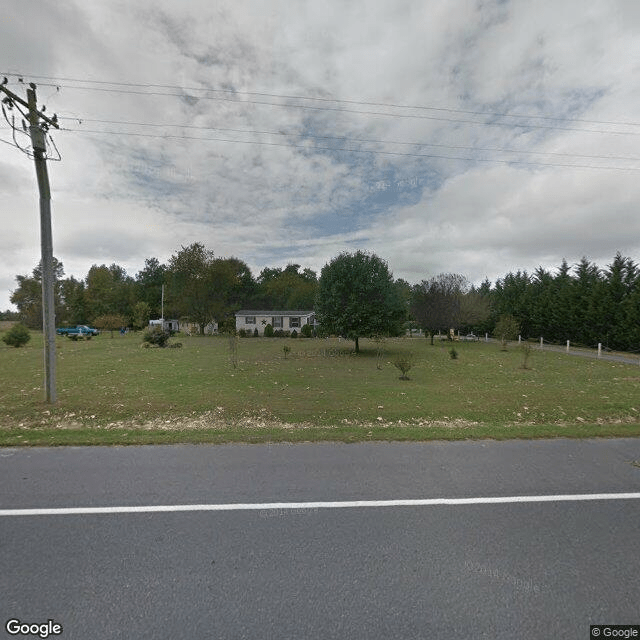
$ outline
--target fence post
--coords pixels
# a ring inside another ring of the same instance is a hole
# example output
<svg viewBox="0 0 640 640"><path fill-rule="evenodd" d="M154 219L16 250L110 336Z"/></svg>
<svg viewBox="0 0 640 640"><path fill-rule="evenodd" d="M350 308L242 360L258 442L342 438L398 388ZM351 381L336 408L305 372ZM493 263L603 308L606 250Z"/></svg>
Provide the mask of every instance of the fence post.
<svg viewBox="0 0 640 640"><path fill-rule="evenodd" d="M601 343L598 343L598 352L597 357L600 358L601 356L601 351L602 347Z"/></svg>
<svg viewBox="0 0 640 640"><path fill-rule="evenodd" d="M485 342L488 342L489 341L488 337L488 333L485 333Z"/></svg>
<svg viewBox="0 0 640 640"><path fill-rule="evenodd" d="M543 337L540 337L540 349L543 350Z"/></svg>
<svg viewBox="0 0 640 640"><path fill-rule="evenodd" d="M521 335L519 335L518 338L518 343L520 346L521 342Z"/></svg>
<svg viewBox="0 0 640 640"><path fill-rule="evenodd" d="M566 342L566 352L569 353L570 351L570 342L568 339Z"/></svg>

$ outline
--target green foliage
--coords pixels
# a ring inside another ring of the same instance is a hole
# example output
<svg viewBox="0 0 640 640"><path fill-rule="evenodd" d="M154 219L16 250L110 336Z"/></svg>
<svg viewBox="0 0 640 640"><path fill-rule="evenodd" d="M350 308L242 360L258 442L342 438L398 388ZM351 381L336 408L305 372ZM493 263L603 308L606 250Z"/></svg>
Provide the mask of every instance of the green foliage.
<svg viewBox="0 0 640 640"><path fill-rule="evenodd" d="M144 328L148 325L151 318L151 308L148 302L144 301L141 301L136 303L133 310L133 327L139 330Z"/></svg>
<svg viewBox="0 0 640 640"><path fill-rule="evenodd" d="M253 332L253 336L257 338L258 336L259 338L259 332L257 328L255 328Z"/></svg>
<svg viewBox="0 0 640 640"><path fill-rule="evenodd" d="M402 324L406 316L406 308L386 262L375 255L359 251L353 254L342 253L322 268L315 309L319 321L326 332L344 337L355 341L356 354L359 352L359 338L377 335L400 335L402 331Z"/></svg>
<svg viewBox="0 0 640 640"><path fill-rule="evenodd" d="M238 337L242 338L246 338L247 336L248 335L246 330L244 329L240 329L238 332ZM250 332L249 335L251 335Z"/></svg>
<svg viewBox="0 0 640 640"><path fill-rule="evenodd" d="M112 314L107 314L95 318L94 323L96 328L102 331L111 331L111 337L113 337L113 332L127 326L126 318L120 315Z"/></svg>
<svg viewBox="0 0 640 640"><path fill-rule="evenodd" d="M454 348L456 347L452 347L449 351L450 358L454 360L458 358L458 351Z"/></svg>
<svg viewBox="0 0 640 640"><path fill-rule="evenodd" d="M413 367L415 359L413 352L400 352L394 358L392 362L395 367L400 370L401 374L402 374L399 379L404 380L409 380L409 377L407 375L408 371Z"/></svg>
<svg viewBox="0 0 640 640"><path fill-rule="evenodd" d="M520 325L514 317L510 315L503 315L494 328L494 337L500 340L503 349L506 349L508 341L513 340L518 337L520 330Z"/></svg>
<svg viewBox="0 0 640 640"><path fill-rule="evenodd" d="M9 346L18 348L23 346L29 342L31 338L31 335L28 328L24 325L20 323L17 323L10 328L2 337L3 342Z"/></svg>
<svg viewBox="0 0 640 640"><path fill-rule="evenodd" d="M307 324L306 324L302 326L301 331L301 336L307 338L313 337L312 336L312 329L311 325Z"/></svg>
<svg viewBox="0 0 640 640"><path fill-rule="evenodd" d="M286 345L283 345L284 358L287 359L289 352L290 354L291 348L290 346L285 344Z"/></svg>
<svg viewBox="0 0 640 640"><path fill-rule="evenodd" d="M298 337L298 333L295 329L291 331L290 337L294 339Z"/></svg>
<svg viewBox="0 0 640 640"><path fill-rule="evenodd" d="M274 330L271 324L269 322L265 327L263 333L264 337L271 338L269 337L274 337Z"/></svg>
<svg viewBox="0 0 640 640"><path fill-rule="evenodd" d="M164 330L160 327L148 327L143 334L143 343L147 345L153 345L162 348L166 347L170 337L170 333Z"/></svg>

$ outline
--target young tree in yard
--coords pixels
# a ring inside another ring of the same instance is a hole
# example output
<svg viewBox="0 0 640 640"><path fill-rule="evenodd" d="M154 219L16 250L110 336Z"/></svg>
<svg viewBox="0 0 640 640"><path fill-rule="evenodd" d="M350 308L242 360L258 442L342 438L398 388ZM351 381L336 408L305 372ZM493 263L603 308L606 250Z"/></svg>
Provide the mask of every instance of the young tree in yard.
<svg viewBox="0 0 640 640"><path fill-rule="evenodd" d="M358 251L354 254L342 253L323 267L318 285L315 308L316 315L324 331L344 337L355 341L355 351L359 354L359 338L386 335L401 335L402 325L406 317L406 309L386 262L374 254Z"/></svg>
<svg viewBox="0 0 640 640"><path fill-rule="evenodd" d="M113 333L115 330L119 330L127 325L127 321L124 316L113 314L105 315L95 318L94 323L95 327L102 331L111 331L111 338L113 338Z"/></svg>
<svg viewBox="0 0 640 640"><path fill-rule="evenodd" d="M505 350L509 340L514 340L519 335L520 329L520 325L512 315L504 315L499 320L494 329L494 336L501 341L502 349Z"/></svg>
<svg viewBox="0 0 640 640"><path fill-rule="evenodd" d="M24 325L19 323L14 325L3 335L2 339L5 344L18 348L28 343L31 338L28 328Z"/></svg>

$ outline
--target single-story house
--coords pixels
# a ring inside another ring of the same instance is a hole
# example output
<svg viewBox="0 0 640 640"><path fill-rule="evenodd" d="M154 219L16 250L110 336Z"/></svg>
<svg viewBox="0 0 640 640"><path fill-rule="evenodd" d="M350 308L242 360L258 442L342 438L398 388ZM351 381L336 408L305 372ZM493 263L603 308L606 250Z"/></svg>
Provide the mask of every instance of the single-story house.
<svg viewBox="0 0 640 640"><path fill-rule="evenodd" d="M258 335L263 335L265 326L270 323L274 330L292 331L294 330L300 333L303 326L308 324L315 328L315 315L313 311L305 310L241 310L235 313L236 329L238 331L242 330L254 332L258 328Z"/></svg>

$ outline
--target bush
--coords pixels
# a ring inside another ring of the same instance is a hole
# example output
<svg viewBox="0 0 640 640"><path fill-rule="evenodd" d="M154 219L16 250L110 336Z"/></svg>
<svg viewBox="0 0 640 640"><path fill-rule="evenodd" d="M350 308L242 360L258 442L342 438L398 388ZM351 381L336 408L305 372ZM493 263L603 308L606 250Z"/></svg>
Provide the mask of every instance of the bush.
<svg viewBox="0 0 640 640"><path fill-rule="evenodd" d="M255 328L253 334L253 336L257 338L258 336L259 338L259 332L257 328Z"/></svg>
<svg viewBox="0 0 640 640"><path fill-rule="evenodd" d="M167 343L170 337L170 332L166 331L159 327L152 327L147 329L146 329L143 335L143 342L148 344L157 346L163 348L167 346Z"/></svg>
<svg viewBox="0 0 640 640"><path fill-rule="evenodd" d="M290 337L295 339L296 338L298 337L298 334L296 330L294 329L295 330L291 331Z"/></svg>
<svg viewBox="0 0 640 640"><path fill-rule="evenodd" d="M307 324L306 324L302 326L301 331L301 336L307 338L313 337L312 336L312 330L311 325Z"/></svg>
<svg viewBox="0 0 640 640"><path fill-rule="evenodd" d="M264 337L272 337L274 336L274 332L273 328L271 324L267 324L264 329Z"/></svg>
<svg viewBox="0 0 640 640"><path fill-rule="evenodd" d="M30 341L31 337L29 330L25 325L19 323L12 326L5 334L2 338L3 342L9 346L12 346L16 348L22 347Z"/></svg>
<svg viewBox="0 0 640 640"><path fill-rule="evenodd" d="M247 337L247 331L244 329L240 329L238 332L238 336L241 338L243 338Z"/></svg>
<svg viewBox="0 0 640 640"><path fill-rule="evenodd" d="M404 380L409 380L409 377L405 374L413 367L414 361L414 357L412 353L406 352L397 355L393 362L394 366L400 370L402 374L399 379Z"/></svg>
<svg viewBox="0 0 640 640"><path fill-rule="evenodd" d="M455 360L456 359L458 358L458 353L454 346L449 350L450 358Z"/></svg>

